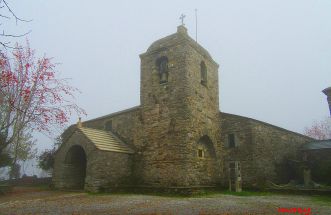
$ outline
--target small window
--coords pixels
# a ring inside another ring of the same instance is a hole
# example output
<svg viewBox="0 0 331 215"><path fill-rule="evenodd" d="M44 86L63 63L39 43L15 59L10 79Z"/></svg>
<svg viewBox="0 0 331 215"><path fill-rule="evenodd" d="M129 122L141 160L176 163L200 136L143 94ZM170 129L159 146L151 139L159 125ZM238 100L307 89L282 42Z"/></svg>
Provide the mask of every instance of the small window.
<svg viewBox="0 0 331 215"><path fill-rule="evenodd" d="M207 86L207 69L205 64L203 60L200 64L200 69L201 83L202 85Z"/></svg>
<svg viewBox="0 0 331 215"><path fill-rule="evenodd" d="M229 134L228 136L228 140L229 148L234 148L236 146L235 141L235 135L233 134Z"/></svg>
<svg viewBox="0 0 331 215"><path fill-rule="evenodd" d="M113 127L112 128L113 124L112 126L112 120L108 121L105 123L105 130L108 131L112 131Z"/></svg>
<svg viewBox="0 0 331 215"><path fill-rule="evenodd" d="M201 158L203 157L203 150L202 149L198 149L198 157Z"/></svg>
<svg viewBox="0 0 331 215"><path fill-rule="evenodd" d="M158 59L156 63L157 63L157 64L159 75L160 84L165 83L169 82L168 81L168 58L166 57L162 57Z"/></svg>

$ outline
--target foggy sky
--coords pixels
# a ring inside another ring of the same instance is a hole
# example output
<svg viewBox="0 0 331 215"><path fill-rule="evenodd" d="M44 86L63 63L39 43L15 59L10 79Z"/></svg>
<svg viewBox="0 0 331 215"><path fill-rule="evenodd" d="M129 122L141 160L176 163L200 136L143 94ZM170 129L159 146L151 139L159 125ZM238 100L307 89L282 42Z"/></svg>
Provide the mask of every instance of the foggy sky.
<svg viewBox="0 0 331 215"><path fill-rule="evenodd" d="M29 23L21 23L6 30L21 33L32 30L28 37L32 46L41 57L44 53L56 62L62 63L58 67L62 77L72 78L71 83L83 92L77 95L77 103L87 111L88 115L83 121L135 106L139 105L140 77L140 63L139 54L144 53L152 42L175 32L180 22L179 17L183 12L186 16L185 24L191 37L195 38L195 24L194 9L198 8L198 42L207 49L215 61L219 63L220 109L225 112L246 116L270 123L290 130L302 133L305 126L309 126L315 120L321 120L329 114L325 95L320 91L331 85L331 0L277 0L189 1L170 0L166 1L130 1L124 0L120 1L48 0L19 0L11 3L13 8L20 17L34 20ZM38 134L38 147L43 148L51 147L51 140ZM78 116L73 116L71 123L76 123Z"/></svg>

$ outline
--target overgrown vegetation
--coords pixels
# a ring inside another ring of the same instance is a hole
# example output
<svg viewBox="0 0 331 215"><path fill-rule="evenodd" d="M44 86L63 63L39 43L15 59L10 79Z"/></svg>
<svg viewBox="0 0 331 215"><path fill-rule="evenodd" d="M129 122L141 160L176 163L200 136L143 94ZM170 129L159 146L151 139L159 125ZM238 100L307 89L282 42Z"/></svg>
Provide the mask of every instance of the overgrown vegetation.
<svg viewBox="0 0 331 215"><path fill-rule="evenodd" d="M60 146L62 142L62 140L61 136L58 136L55 140L54 144L52 149L47 149L42 152L38 157L38 166L43 170L49 173L51 173L53 169L54 165L55 154L57 150Z"/></svg>

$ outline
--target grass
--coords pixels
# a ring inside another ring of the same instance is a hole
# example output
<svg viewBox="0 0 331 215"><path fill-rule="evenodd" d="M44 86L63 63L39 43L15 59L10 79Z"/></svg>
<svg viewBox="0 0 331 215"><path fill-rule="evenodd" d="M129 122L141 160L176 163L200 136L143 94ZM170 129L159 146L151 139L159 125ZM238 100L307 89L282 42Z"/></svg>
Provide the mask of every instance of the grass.
<svg viewBox="0 0 331 215"><path fill-rule="evenodd" d="M222 194L226 195L243 196L268 196L276 194L274 193L269 192L253 191L249 191L235 192L227 191L223 191L219 193Z"/></svg>
<svg viewBox="0 0 331 215"><path fill-rule="evenodd" d="M8 184L2 183L0 185L0 193L3 194L14 192L20 191L19 192L25 191L23 192L30 191L50 191L55 190L49 186L49 185L44 184L32 185L11 185L7 183Z"/></svg>
<svg viewBox="0 0 331 215"><path fill-rule="evenodd" d="M13 188L9 185L5 184L1 184L0 187L0 195L6 194L7 193L11 191L12 189Z"/></svg>
<svg viewBox="0 0 331 215"><path fill-rule="evenodd" d="M121 191L116 191L114 192L97 192L99 193L92 192L88 192L88 195L97 196L115 195L131 196L132 195L141 195L158 196L163 197L180 198L185 198L190 197L192 196L180 194L174 193L150 192L139 192Z"/></svg>
<svg viewBox="0 0 331 215"><path fill-rule="evenodd" d="M250 191L237 192L223 191L219 191L201 190L201 191L191 194L192 195L177 193L173 193L153 192L142 192L122 191L112 192L88 193L90 195L142 195L159 196L163 197L180 198L199 198L212 197L218 195L223 195L244 196L268 196L273 195L275 194L270 192Z"/></svg>
<svg viewBox="0 0 331 215"><path fill-rule="evenodd" d="M169 193L165 192L149 192L145 191L145 192L141 191L121 190L123 191L107 192L99 192L97 193L87 192L88 195L94 195L98 196L109 195L121 195L125 196L136 195L146 195L163 197L176 198L210 198L214 197L218 195L227 195L247 197L262 196L269 196L282 194L285 195L294 195L291 193L287 193L271 192L246 190L241 192L233 192L226 190L202 190L192 194L191 195L187 194L178 193L170 192ZM312 201L323 204L331 204L331 196L325 195L311 195ZM48 186L50 185L31 185L29 186L18 186L24 189L25 188L33 188L37 190L46 190L50 191L55 189ZM299 195L301 194L293 194L295 195Z"/></svg>
<svg viewBox="0 0 331 215"><path fill-rule="evenodd" d="M317 195L312 195L314 196L310 196L312 197L312 201L320 204L331 205L331 196Z"/></svg>

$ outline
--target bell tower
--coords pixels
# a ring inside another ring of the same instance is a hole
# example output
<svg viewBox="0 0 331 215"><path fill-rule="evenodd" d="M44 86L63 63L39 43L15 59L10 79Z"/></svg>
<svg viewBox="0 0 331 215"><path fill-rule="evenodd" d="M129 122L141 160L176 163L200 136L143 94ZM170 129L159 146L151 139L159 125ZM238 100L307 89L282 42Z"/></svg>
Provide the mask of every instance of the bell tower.
<svg viewBox="0 0 331 215"><path fill-rule="evenodd" d="M218 76L218 65L211 57L208 52L189 36L185 27L182 25L177 27L177 32L153 43L146 52L140 55L141 61L141 117L144 136L144 147L143 156L144 169L142 176L145 184L165 187L211 185L217 183L219 172L219 164L221 148L220 139Z"/></svg>

